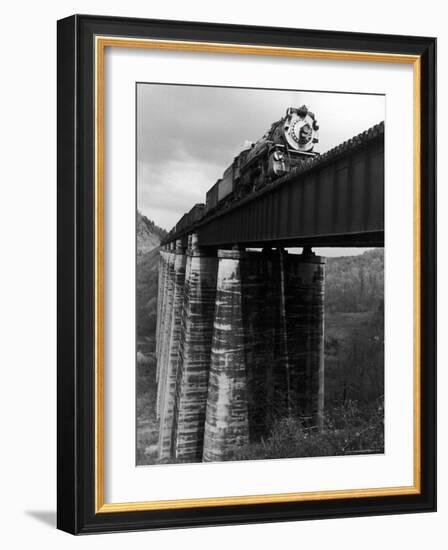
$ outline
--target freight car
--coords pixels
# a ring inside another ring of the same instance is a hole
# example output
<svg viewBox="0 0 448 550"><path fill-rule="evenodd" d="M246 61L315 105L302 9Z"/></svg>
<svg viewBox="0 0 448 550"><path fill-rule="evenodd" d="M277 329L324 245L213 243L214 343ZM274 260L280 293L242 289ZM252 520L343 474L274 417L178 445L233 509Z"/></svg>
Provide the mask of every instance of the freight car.
<svg viewBox="0 0 448 550"><path fill-rule="evenodd" d="M212 211L217 207L218 203L218 192L219 186L222 180L220 179L207 191L206 196L206 206L205 210L206 214Z"/></svg>
<svg viewBox="0 0 448 550"><path fill-rule="evenodd" d="M188 216L188 224L191 225L201 220L204 215L205 211L205 204L203 203L198 203L193 206L193 208L189 211Z"/></svg>
<svg viewBox="0 0 448 550"><path fill-rule="evenodd" d="M201 220L204 215L205 211L205 205L202 203L196 203L188 213L184 214L178 222L175 227L175 232L182 232L186 228Z"/></svg>

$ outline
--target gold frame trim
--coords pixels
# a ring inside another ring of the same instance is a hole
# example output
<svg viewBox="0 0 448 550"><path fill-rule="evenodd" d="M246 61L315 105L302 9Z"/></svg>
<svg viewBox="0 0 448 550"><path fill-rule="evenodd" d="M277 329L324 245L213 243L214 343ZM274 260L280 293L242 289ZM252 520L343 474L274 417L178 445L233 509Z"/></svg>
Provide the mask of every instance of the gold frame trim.
<svg viewBox="0 0 448 550"><path fill-rule="evenodd" d="M420 258L421 246L421 207L420 186L421 146L420 139L421 117L421 56L396 54L282 47L274 47L250 45L168 40L142 39L105 36L96 36L94 45L95 63L95 276L95 462L95 513L121 512L269 503L291 502L421 494L421 430L420 419L421 397L420 376L421 372L420 355L420 326L421 304L420 286L421 268ZM104 55L106 47L147 48L168 50L294 57L337 60L363 61L413 64L413 72L413 258L414 338L413 361L413 456L414 460L413 485L408 486L274 494L252 495L137 502L109 503L104 502L104 263Z"/></svg>

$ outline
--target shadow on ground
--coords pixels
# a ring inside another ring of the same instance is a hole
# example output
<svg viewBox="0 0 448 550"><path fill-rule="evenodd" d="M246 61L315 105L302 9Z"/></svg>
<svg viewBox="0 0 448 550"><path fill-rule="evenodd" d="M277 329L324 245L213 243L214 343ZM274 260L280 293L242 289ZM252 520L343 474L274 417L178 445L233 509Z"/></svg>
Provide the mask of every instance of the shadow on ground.
<svg viewBox="0 0 448 550"><path fill-rule="evenodd" d="M56 528L56 511L52 510L28 510L24 513L45 524L53 528Z"/></svg>

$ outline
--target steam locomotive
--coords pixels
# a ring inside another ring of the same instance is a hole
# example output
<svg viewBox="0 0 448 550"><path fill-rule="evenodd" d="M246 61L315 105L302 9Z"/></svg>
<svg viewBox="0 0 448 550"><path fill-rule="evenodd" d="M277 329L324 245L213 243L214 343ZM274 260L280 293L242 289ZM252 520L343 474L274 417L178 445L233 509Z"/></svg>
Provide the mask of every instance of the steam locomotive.
<svg viewBox="0 0 448 550"><path fill-rule="evenodd" d="M263 137L240 152L234 159L232 163L224 172L222 177L206 192L206 204L197 204L179 220L172 232L178 232L199 221L206 215L214 212L258 190L278 178L290 172L294 167L299 166L305 159L319 155L313 149L318 140L318 132L319 128L315 115L304 104L300 108L288 108L284 117L273 123Z"/></svg>

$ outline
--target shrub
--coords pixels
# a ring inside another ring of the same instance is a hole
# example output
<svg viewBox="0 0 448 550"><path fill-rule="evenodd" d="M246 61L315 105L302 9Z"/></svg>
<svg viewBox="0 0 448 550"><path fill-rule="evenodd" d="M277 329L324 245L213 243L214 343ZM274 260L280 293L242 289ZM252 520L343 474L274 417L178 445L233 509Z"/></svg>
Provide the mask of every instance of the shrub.
<svg viewBox="0 0 448 550"><path fill-rule="evenodd" d="M333 408L325 414L323 430L318 431L314 428L306 428L300 418L286 417L276 420L267 438L258 442L249 444L241 448L235 449L232 460L243 460L332 456L354 454L371 454L384 452L384 417L383 400L381 399L371 405L360 408L357 402L351 401Z"/></svg>

